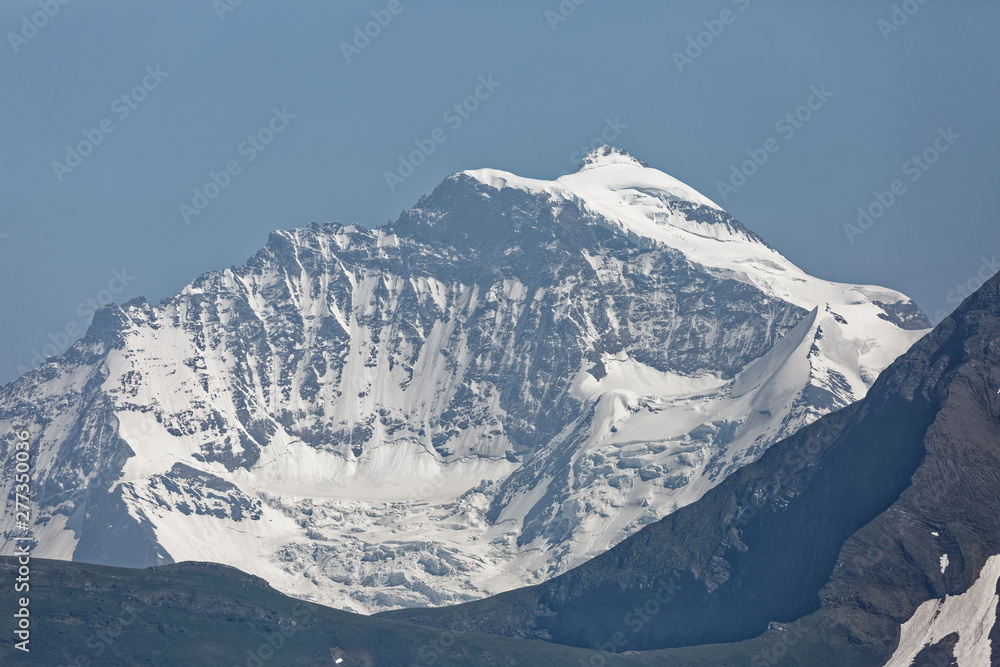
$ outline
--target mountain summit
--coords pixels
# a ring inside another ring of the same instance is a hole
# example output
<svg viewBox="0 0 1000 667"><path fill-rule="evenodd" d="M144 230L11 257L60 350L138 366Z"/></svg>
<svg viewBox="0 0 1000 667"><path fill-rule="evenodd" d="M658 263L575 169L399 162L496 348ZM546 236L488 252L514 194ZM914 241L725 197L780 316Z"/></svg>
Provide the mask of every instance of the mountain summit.
<svg viewBox="0 0 1000 667"><path fill-rule="evenodd" d="M609 147L588 155L590 167L548 182L488 169L453 174L397 220L375 229L329 223L275 233L245 266L207 273L156 306L139 299L100 310L86 336L62 356L0 389L0 433L9 454L15 430L29 429L36 449L37 556L137 567L182 560L214 561L241 568L292 594L363 611L459 602L549 579L688 504L801 427L864 396L879 372L925 333L926 318L907 297L886 288L834 283L809 276L708 199L679 181ZM14 518L7 515L0 551L10 552ZM11 490L12 473L0 479L0 489Z"/></svg>
<svg viewBox="0 0 1000 667"><path fill-rule="evenodd" d="M615 164L628 165L644 168L650 166L621 149L608 145L604 145L600 147L590 150L584 157L579 167L579 171Z"/></svg>

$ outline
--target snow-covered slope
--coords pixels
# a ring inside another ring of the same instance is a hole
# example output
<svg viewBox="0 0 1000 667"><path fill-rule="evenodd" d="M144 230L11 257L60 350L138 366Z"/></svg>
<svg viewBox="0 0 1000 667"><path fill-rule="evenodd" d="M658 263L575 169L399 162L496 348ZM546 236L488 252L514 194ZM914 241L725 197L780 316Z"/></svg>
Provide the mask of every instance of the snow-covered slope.
<svg viewBox="0 0 1000 667"><path fill-rule="evenodd" d="M862 398L879 372L923 334L926 319L904 295L878 287L837 284L808 276L704 196L619 150L606 147L589 153L580 171L548 183L488 169L455 174L393 223L374 230L331 224L275 233L247 266L206 274L157 307L140 300L101 309L85 339L62 356L0 390L0 432L8 452L16 429L28 428L36 451L37 556L137 566L180 560L206 560L235 565L294 595L363 611L473 599L551 577L606 549L643 526L692 501L775 442L819 416ZM13 517L7 514L0 553L12 551ZM0 487L11 492L12 475L4 475Z"/></svg>

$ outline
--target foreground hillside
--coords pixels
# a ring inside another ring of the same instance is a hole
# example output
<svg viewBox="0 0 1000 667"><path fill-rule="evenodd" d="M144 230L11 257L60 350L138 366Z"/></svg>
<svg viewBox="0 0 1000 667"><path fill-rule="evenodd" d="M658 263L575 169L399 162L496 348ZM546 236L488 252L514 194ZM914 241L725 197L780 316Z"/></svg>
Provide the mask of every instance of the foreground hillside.
<svg viewBox="0 0 1000 667"><path fill-rule="evenodd" d="M617 667L708 667L714 665L750 666L787 649L788 637L769 638L732 645L614 655L606 651L562 646L545 642L498 637L458 630L444 631L350 613L292 599L276 591L260 579L228 567L203 563L186 563L146 569L131 569L35 559L31 561L31 652L18 651L6 636L0 644L0 665L148 666L247 667L279 666L408 667L436 665L442 667L543 667L582 665ZM817 634L792 638L815 652L817 666L843 664L827 661L829 648L815 645ZM0 579L12 581L16 575L16 560L0 556Z"/></svg>
<svg viewBox="0 0 1000 667"><path fill-rule="evenodd" d="M7 665L197 666L324 665L401 667L412 664L449 666L472 665L569 665L588 659L597 652L537 642L442 631L361 616L287 598L259 579L222 565L188 563L141 570L42 560L31 561L31 653L17 651L7 635L0 644L0 664ZM17 577L15 559L4 557L0 559L0 577L6 582ZM636 664L617 657L607 664L622 666Z"/></svg>

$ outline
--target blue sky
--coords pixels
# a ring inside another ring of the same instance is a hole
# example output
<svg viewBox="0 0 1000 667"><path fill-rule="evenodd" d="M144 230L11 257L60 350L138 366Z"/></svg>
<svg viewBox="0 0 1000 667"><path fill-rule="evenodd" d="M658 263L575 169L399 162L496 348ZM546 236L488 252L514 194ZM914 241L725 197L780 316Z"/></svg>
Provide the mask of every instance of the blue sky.
<svg viewBox="0 0 1000 667"><path fill-rule="evenodd" d="M974 286L1000 252L997 175L1000 62L1000 3L977 1L848 2L732 0L693 3L566 1L466 3L404 0L349 3L207 0L149 3L9 0L0 5L0 183L0 274L3 278L0 381L9 381L39 353L63 348L86 324L97 301L145 296L155 304L203 272L244 263L274 230L330 221L376 226L397 216L451 172L490 166L541 179L571 171L579 151L614 124L615 144L708 195L809 273L834 280L885 285L908 293L933 317L955 307L959 284ZM401 182L387 186L386 173L429 139L435 150ZM844 225L858 221L858 207L875 214L860 235L845 232ZM470 113L453 111L478 89L482 98ZM83 141L85 155L66 155Z"/></svg>

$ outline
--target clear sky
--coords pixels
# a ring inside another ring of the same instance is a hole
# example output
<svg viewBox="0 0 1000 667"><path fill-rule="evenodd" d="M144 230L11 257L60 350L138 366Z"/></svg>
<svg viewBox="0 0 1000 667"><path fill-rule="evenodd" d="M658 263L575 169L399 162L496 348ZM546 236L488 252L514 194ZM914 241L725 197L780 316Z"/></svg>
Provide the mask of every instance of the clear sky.
<svg viewBox="0 0 1000 667"><path fill-rule="evenodd" d="M146 2L63 0L5 0L0 6L0 270L3 325L0 329L0 381L9 381L39 353L63 348L88 322L94 301L145 296L154 304L205 271L241 264L264 243L270 230L333 221L376 226L396 217L449 173L490 166L535 178L553 178L574 168L579 148L603 137L708 195L801 267L819 278L889 286L910 295L933 317L956 306L956 287L987 273L1000 250L998 173L1000 98L1000 3L981 0L884 1L728 0L693 2L571 0L480 2L413 0L355 2L198 0ZM418 150L419 141L431 155L390 189L385 172L399 170L399 156ZM857 224L859 206L876 215L849 238L844 224ZM480 93L462 114L452 107Z"/></svg>

